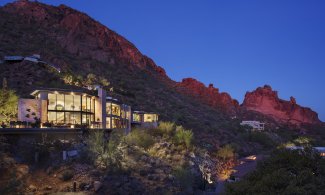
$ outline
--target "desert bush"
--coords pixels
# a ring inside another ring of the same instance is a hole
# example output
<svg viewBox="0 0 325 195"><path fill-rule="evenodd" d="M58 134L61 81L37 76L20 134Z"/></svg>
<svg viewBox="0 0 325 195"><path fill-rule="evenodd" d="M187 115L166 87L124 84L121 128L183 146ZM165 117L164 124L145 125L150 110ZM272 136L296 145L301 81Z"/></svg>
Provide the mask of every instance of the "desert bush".
<svg viewBox="0 0 325 195"><path fill-rule="evenodd" d="M144 130L138 129L133 129L125 138L125 140L128 145L133 145L141 147L145 149L146 150L155 143L155 141L151 135Z"/></svg>
<svg viewBox="0 0 325 195"><path fill-rule="evenodd" d="M164 135L171 135L173 132L175 128L175 124L171 122L160 122L158 128L162 133Z"/></svg>
<svg viewBox="0 0 325 195"><path fill-rule="evenodd" d="M193 136L193 132L190 130L186 130L181 126L177 126L176 128L176 132L174 138L175 142L178 144L183 144L187 147L185 148L190 148L192 144Z"/></svg>
<svg viewBox="0 0 325 195"><path fill-rule="evenodd" d="M176 167L173 171L173 175L174 175L176 179L179 184L182 191L187 190L193 186L194 182L194 176L188 168L184 167Z"/></svg>
<svg viewBox="0 0 325 195"><path fill-rule="evenodd" d="M110 138L109 140L106 140L103 131L97 131L91 133L88 140L88 148L93 158L95 164L99 166L103 166L106 168L118 169L121 168L121 162L123 159L122 151L123 147L122 142L123 135L119 131L115 131L111 133Z"/></svg>
<svg viewBox="0 0 325 195"><path fill-rule="evenodd" d="M235 153L233 147L230 145L226 145L222 147L217 151L217 157L223 160L227 160L232 159L235 157Z"/></svg>

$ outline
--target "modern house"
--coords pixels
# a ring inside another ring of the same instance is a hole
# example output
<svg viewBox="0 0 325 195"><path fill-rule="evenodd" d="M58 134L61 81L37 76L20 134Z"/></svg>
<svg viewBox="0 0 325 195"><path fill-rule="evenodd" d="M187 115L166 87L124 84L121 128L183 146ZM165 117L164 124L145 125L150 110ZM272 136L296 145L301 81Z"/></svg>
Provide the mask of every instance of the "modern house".
<svg viewBox="0 0 325 195"><path fill-rule="evenodd" d="M132 114L132 125L136 127L136 126L140 126L146 128L157 127L158 125L158 115L155 113L140 111L133 111Z"/></svg>
<svg viewBox="0 0 325 195"><path fill-rule="evenodd" d="M35 97L32 99L19 99L18 106L18 120L24 122L33 123L38 119L43 127L49 125L53 127L74 128L85 126L92 128L105 129L124 129L126 133L130 132L132 117L131 107L111 97L107 96L106 91L99 87L94 90L77 90L55 89L37 89L30 94ZM148 115L143 112L141 120L137 120L141 126L146 125L156 126L158 121L158 115L153 113Z"/></svg>
<svg viewBox="0 0 325 195"><path fill-rule="evenodd" d="M243 126L245 125L249 126L253 128L253 130L262 131L265 129L265 123L264 123L257 121L243 121L239 124Z"/></svg>

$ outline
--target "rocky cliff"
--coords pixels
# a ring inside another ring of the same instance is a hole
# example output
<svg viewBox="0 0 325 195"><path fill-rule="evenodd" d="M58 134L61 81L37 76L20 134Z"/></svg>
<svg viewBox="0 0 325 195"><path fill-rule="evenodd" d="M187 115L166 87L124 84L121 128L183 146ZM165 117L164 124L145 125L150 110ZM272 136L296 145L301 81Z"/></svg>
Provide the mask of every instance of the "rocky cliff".
<svg viewBox="0 0 325 195"><path fill-rule="evenodd" d="M289 101L286 101L279 98L277 91L272 90L270 86L266 85L263 87L259 87L254 91L246 93L244 101L241 107L246 110L251 111L256 111L269 116L280 123L287 123L293 125L300 126L303 124L320 124L321 122L318 117L318 114L309 108L303 107L297 104L295 98L291 97Z"/></svg>
<svg viewBox="0 0 325 195"><path fill-rule="evenodd" d="M33 25L37 24L40 27L48 29L47 35L48 39L52 39L58 43L64 49L71 54L83 58L91 59L106 63L115 64L128 64L131 69L135 67L146 70L156 72L162 77L166 77L164 69L154 63L153 60L142 54L134 45L124 38L83 13L79 12L64 5L56 7L35 2L31 2L24 0L23 0L8 4L0 9L9 14L16 14L23 18L28 24Z"/></svg>
<svg viewBox="0 0 325 195"><path fill-rule="evenodd" d="M239 104L237 100L232 99L230 95L229 94L224 92L220 93L218 88L215 88L212 83L207 87L202 83L192 78L185 78L180 82L176 84L176 86L180 92L184 93L184 94L192 96L197 99L204 102L209 105L215 108L220 109L224 112L232 115L236 114L239 108Z"/></svg>

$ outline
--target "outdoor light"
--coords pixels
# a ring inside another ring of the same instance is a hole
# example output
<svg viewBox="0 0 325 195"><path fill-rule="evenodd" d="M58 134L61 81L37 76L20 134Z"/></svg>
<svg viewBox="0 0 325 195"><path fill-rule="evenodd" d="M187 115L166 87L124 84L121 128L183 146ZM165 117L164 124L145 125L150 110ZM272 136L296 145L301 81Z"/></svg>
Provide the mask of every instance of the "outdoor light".
<svg viewBox="0 0 325 195"><path fill-rule="evenodd" d="M75 127L75 125L71 125L70 128L74 129Z"/></svg>

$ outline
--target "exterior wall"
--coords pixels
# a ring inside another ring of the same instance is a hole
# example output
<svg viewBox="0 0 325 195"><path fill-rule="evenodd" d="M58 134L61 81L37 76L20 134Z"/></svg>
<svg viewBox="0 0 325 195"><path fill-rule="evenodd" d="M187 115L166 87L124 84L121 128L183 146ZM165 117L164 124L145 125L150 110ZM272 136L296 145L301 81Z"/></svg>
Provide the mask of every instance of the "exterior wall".
<svg viewBox="0 0 325 195"><path fill-rule="evenodd" d="M258 121L242 121L240 124L240 125L244 126L242 125L247 125L252 127L254 131L255 130L264 130L264 124L266 123L262 123Z"/></svg>
<svg viewBox="0 0 325 195"><path fill-rule="evenodd" d="M19 121L23 121L30 122L30 123L35 122L35 117L40 118L41 118L42 110L42 101L37 99L19 99L18 104L18 119Z"/></svg>
<svg viewBox="0 0 325 195"><path fill-rule="evenodd" d="M104 89L100 88L98 88L98 98L96 98L95 103L95 120L99 119L100 123L101 121L101 126L102 128L106 128L106 91Z"/></svg>

